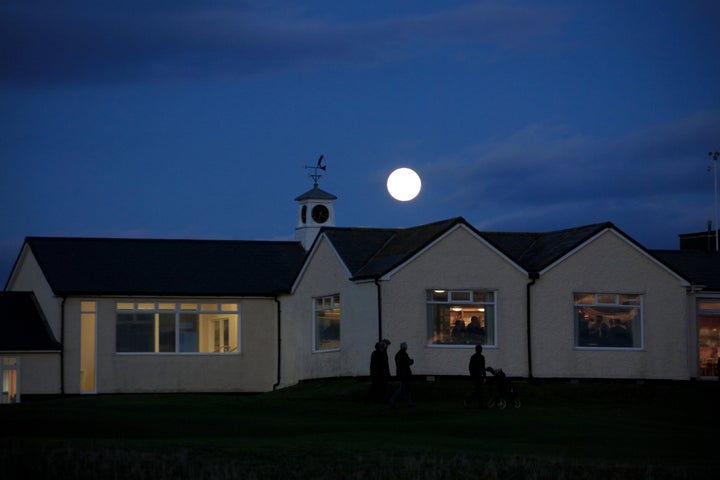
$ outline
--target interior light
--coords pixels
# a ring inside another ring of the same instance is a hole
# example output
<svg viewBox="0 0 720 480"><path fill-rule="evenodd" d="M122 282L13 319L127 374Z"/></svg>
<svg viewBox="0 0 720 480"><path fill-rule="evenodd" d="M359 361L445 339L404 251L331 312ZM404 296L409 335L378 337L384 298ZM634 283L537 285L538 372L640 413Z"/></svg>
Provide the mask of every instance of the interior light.
<svg viewBox="0 0 720 480"><path fill-rule="evenodd" d="M479 312L484 312L485 310L485 308L483 307L481 307L477 309Z"/></svg>
<svg viewBox="0 0 720 480"><path fill-rule="evenodd" d="M443 290L437 289L433 291L436 293L445 293L446 291L447 290Z"/></svg>
<svg viewBox="0 0 720 480"><path fill-rule="evenodd" d="M451 307L451 310L455 312L459 312L463 310L462 309L461 307Z"/></svg>

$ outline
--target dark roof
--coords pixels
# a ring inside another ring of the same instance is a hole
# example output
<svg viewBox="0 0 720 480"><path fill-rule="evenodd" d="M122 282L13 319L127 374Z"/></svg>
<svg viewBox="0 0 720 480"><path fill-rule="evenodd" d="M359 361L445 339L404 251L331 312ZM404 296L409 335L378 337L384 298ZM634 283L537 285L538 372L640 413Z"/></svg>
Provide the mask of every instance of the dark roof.
<svg viewBox="0 0 720 480"><path fill-rule="evenodd" d="M708 291L720 291L720 255L716 252L693 251L677 250L651 250L650 252L665 264L680 274L694 285L704 285Z"/></svg>
<svg viewBox="0 0 720 480"><path fill-rule="evenodd" d="M589 239L606 229L611 228L617 230L612 223L606 222L573 228L541 233L484 232L480 233L485 239L528 272L540 272Z"/></svg>
<svg viewBox="0 0 720 480"><path fill-rule="evenodd" d="M288 291L305 257L305 252L300 242L185 240L169 240L29 237L26 241L37 260L55 295L79 295L112 294L116 295L243 296L267 296Z"/></svg>
<svg viewBox="0 0 720 480"><path fill-rule="evenodd" d="M61 347L59 342L55 338L32 292L0 292L0 351L59 351Z"/></svg>
<svg viewBox="0 0 720 480"><path fill-rule="evenodd" d="M402 229L343 228L333 227L323 228L322 232L326 234L350 271L354 279L373 278L381 276L410 258L453 226L465 222L461 217L414 227Z"/></svg>
<svg viewBox="0 0 720 480"><path fill-rule="evenodd" d="M580 227L541 233L519 232L479 232L460 216L434 223L403 229L341 228L331 227L321 230L327 236L350 271L354 279L371 278L378 278L405 262L427 245L455 226L461 224L472 230L527 272L539 272L605 229L612 228L619 232L612 223L607 222L588 225Z"/></svg>
<svg viewBox="0 0 720 480"><path fill-rule="evenodd" d="M326 200L334 200L338 198L334 195L319 188L316 183L312 189L299 196L295 198L296 201L300 201L309 199Z"/></svg>

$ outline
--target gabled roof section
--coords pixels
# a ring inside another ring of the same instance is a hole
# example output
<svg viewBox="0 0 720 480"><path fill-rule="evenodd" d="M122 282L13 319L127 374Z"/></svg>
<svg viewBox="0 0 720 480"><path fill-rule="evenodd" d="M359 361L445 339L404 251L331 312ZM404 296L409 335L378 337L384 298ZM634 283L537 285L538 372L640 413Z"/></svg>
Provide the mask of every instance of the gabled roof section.
<svg viewBox="0 0 720 480"><path fill-rule="evenodd" d="M711 291L720 292L720 255L716 252L693 251L677 250L651 250L650 253L672 269L687 279L691 284L704 286L706 291Z"/></svg>
<svg viewBox="0 0 720 480"><path fill-rule="evenodd" d="M30 237L26 240L55 295L146 295L169 296L269 296L288 291L305 257L305 251L300 242L123 239Z"/></svg>
<svg viewBox="0 0 720 480"><path fill-rule="evenodd" d="M541 233L481 232L480 235L499 250L517 263L528 272L540 272L604 230L611 228L617 230L612 223L605 222L567 229Z"/></svg>
<svg viewBox="0 0 720 480"><path fill-rule="evenodd" d="M60 343L56 340L41 309L32 292L0 292L0 351L57 351L61 349Z"/></svg>
<svg viewBox="0 0 720 480"><path fill-rule="evenodd" d="M454 226L466 222L460 217L450 219L415 227L400 229L344 228L331 227L322 229L321 233L329 239L351 273L354 280L366 279L379 277L406 261L430 243Z"/></svg>

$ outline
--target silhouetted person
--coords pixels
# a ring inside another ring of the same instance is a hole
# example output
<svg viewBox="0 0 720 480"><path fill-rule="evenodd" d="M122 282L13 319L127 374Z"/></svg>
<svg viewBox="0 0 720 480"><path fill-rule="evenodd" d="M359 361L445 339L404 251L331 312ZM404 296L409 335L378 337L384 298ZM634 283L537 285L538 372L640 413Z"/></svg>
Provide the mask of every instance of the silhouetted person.
<svg viewBox="0 0 720 480"><path fill-rule="evenodd" d="M473 400L477 400L478 406L480 409L485 408L484 385L486 379L485 358L482 353L482 346L477 344L475 348L476 352L470 357L469 369L471 380L473 384L473 391L465 398L464 403L465 407L471 406Z"/></svg>
<svg viewBox="0 0 720 480"><path fill-rule="evenodd" d="M412 374L410 366L415 362L407 353L407 344L403 341L400 346L400 350L395 354L396 376L400 383L399 387L393 394L390 400L390 404L393 405L399 396L402 396L407 406L411 406L413 404L409 384Z"/></svg>
<svg viewBox="0 0 720 480"><path fill-rule="evenodd" d="M371 355L370 366L371 385L369 394L370 400L380 403L387 403L387 385L390 376L386 351L386 344L383 342L377 342L374 350Z"/></svg>

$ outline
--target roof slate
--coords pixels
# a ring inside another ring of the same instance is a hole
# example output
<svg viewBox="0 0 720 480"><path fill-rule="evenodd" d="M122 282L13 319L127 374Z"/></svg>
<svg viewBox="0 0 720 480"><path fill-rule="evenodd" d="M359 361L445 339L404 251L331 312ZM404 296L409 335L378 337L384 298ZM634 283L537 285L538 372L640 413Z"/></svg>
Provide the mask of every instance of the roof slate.
<svg viewBox="0 0 720 480"><path fill-rule="evenodd" d="M720 255L716 252L693 251L677 250L651 250L650 252L668 266L679 273L695 285L704 285L706 290L720 292Z"/></svg>
<svg viewBox="0 0 720 480"><path fill-rule="evenodd" d="M288 291L305 257L305 252L299 242L119 239L28 237L26 241L39 263L53 291L58 295L99 294L131 295L232 296L268 296Z"/></svg>
<svg viewBox="0 0 720 480"><path fill-rule="evenodd" d="M59 342L55 338L32 292L0 292L0 351L59 351L61 347Z"/></svg>

